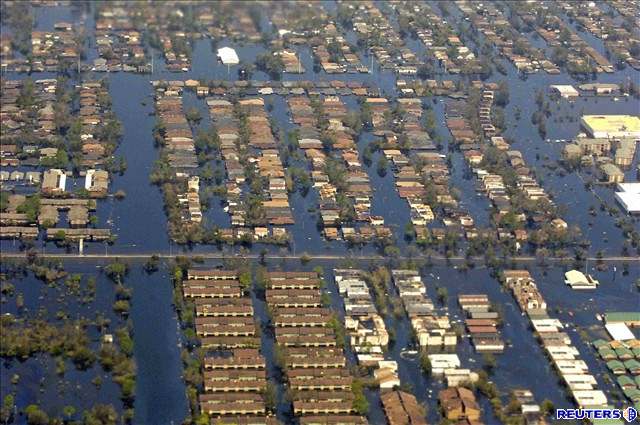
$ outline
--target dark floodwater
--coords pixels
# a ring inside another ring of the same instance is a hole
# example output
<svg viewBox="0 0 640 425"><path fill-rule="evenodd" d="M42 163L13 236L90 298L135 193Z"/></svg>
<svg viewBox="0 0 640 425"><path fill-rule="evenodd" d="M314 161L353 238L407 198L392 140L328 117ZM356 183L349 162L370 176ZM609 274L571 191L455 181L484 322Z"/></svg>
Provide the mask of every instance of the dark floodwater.
<svg viewBox="0 0 640 425"><path fill-rule="evenodd" d="M124 284L132 290L130 317L133 325L134 353L137 369L135 411L135 424L179 424L186 415L187 408L180 356L179 331L176 315L172 303L172 285L165 269L148 276L138 265L131 270ZM49 414L62 416L62 407L72 405L78 409L78 414L98 403L112 404L121 412L120 389L97 363L87 371L77 371L71 362L66 362L66 371L62 379L55 374L55 364L50 356L40 355L23 362L14 361L4 362L0 370L0 393L2 397L10 392L16 392L16 404L20 410L37 401ZM124 325L124 321L113 312L112 305L115 299L115 285L93 265L70 262L65 264L65 270L71 273L81 273L84 277L81 286L84 290L87 278L92 275L97 277L95 300L88 304L81 304L76 297L66 293L63 279L54 286L46 285L31 274L23 278L18 277L8 280L16 287L14 296L3 296L0 310L1 314L17 314L16 298L19 293L24 297L24 311L18 315L29 317L46 312L45 318L55 323L57 311L65 311L71 319L94 319L97 314L101 314L112 322L107 332L113 333L116 328ZM91 326L88 332L93 341L92 348L99 348L101 335ZM98 389L92 382L96 376L102 377L103 383ZM19 384L14 386L11 381L15 374L20 376Z"/></svg>
<svg viewBox="0 0 640 425"><path fill-rule="evenodd" d="M182 250L168 241L166 220L160 190L149 183L149 173L160 152L153 147L152 130L154 125L152 89L149 81L157 79L237 79L236 70L217 63L210 40L202 39L195 42L191 72L166 73L160 56L156 56L153 76L122 73L88 74L85 78L108 78L115 112L123 124L124 135L116 154L126 158L128 167L123 176L113 176L112 191L123 190L128 194L121 202L111 199L99 202L97 213L101 226L110 226L119 237L114 245L87 244L84 251L93 253L165 252ZM623 238L614 218L599 211L595 218L587 214L589 207L601 204L595 194L586 190L580 176L575 173L560 176L542 166L558 158L564 144L552 141L573 138L579 131L579 116L583 113L638 113L640 106L635 99L581 98L572 104L564 101L552 105L554 116L571 117L556 122L553 117L547 120L547 142L540 138L529 118L535 109L535 92L552 84L579 84L565 73L555 76L538 73L522 81L507 63L508 75L494 74L488 81L508 81L512 100L506 109L508 128L505 134L523 154L527 163L536 170L544 188L562 205L568 205L564 218L571 224L576 224L591 241L591 254L601 250L615 255L621 251ZM135 355L138 365L136 423L147 424L179 423L186 414L187 405L184 394L177 322L171 304L171 285L165 271L148 277L136 267L126 281L134 289L132 315L135 336ZM548 397L558 406L569 406L565 392L513 300L483 268L461 273L435 267L422 275L430 295L435 300L435 286L446 286L449 292L448 312L453 321L463 318L455 298L460 293L487 293L492 301L502 305L505 321L503 336L510 346L498 358L498 367L492 378L504 393L513 388L531 388L537 401ZM563 283L562 269L552 268L545 274L538 269L533 272L554 317L583 329L592 329L600 325L594 315L610 309L640 310L640 298L633 285L640 276L640 263L631 263L629 276L623 276L621 270L601 272L590 270L602 281L599 290L586 292L571 291ZM313 188L307 196L292 194L290 200L296 223L291 229L293 236L292 253L326 253L373 252L373 247L349 248L342 242L324 242L316 228L316 218L308 209L317 207L317 193ZM400 356L409 341L410 329L407 319L392 319L386 324L396 329L397 341L389 355L399 362L401 382L411 385L416 396L428 405L428 420L438 422L436 392L442 387L436 380L424 378L419 372L417 362ZM379 177L374 167L380 154L375 155L372 167L365 167L375 190L371 213L384 216L386 223L396 230L398 246L404 250L407 245L402 238L404 226L409 217L408 205L397 196L391 171L384 177ZM478 226L489 225L488 202L484 196L478 196L461 153L452 152L451 183L461 192L461 205L469 210ZM395 95L396 75L380 69L375 60L373 74L328 75L313 72L313 59L309 48L296 48L307 71L302 75L284 75L287 80L358 80L377 86L384 94ZM26 401L38 396L37 382L43 377L38 364L46 360L36 359L25 363L2 368L3 395L7 376L18 366L24 379L19 398ZM75 19L78 15L68 7L36 8L37 30L50 30L55 22ZM604 389L611 390L602 381L603 368L591 349L573 330L570 335ZM274 106L271 115L285 132L293 129L285 99L268 95L265 100ZM243 62L250 63L265 49L261 46L222 40L217 46L234 46ZM478 368L481 361L465 338L457 348L465 367ZM629 77L640 84L640 73L628 68L613 74L598 75L597 81L620 83ZM215 198L206 214L207 219L223 227L229 227L229 218ZM188 93L184 95L185 105L199 108L204 118L199 127L206 128L210 122L204 100ZM337 312L342 308L330 271L336 263L323 262ZM442 102L438 100L433 106L440 135L447 136ZM372 409L370 416L372 423L379 423L382 413L375 392L369 393ZM594 190L607 204L613 204L613 190L599 187ZM313 268L315 262L302 267L298 262L270 264L290 269ZM365 132L357 143L360 153L375 137ZM422 56L425 50L419 41L407 39L407 46ZM602 41L583 33L579 33L587 42L602 52ZM111 303L112 296L98 289L98 302ZM626 174L627 180L636 180L637 154L633 166ZM117 389L104 387L99 397L112 397ZM349 108L357 108L356 98L342 97ZM26 298L28 304L38 305L40 298L35 293ZM18 249L12 241L2 241L2 250ZM484 403L486 423L493 423L489 405ZM191 249L197 252L209 252L218 248L199 246ZM89 59L95 58L95 44L89 39ZM86 15L87 29L92 33L93 15ZM354 45L357 37L352 30L344 35ZM268 355L271 346L268 338L263 336L263 347ZM544 42L527 35L535 46L545 48ZM371 62L367 54L359 53L362 62L369 67ZM53 78L53 73L38 73L31 78ZM2 78L23 78L27 76L6 72ZM267 80L266 74L255 72L253 79ZM76 265L79 270L90 273L93 267ZM286 406L280 403L279 417L284 417ZM54 245L46 244L46 252L58 251ZM460 19L455 7L451 8L453 19ZM516 109L521 110L521 120L514 119ZM50 406L64 402L52 397ZM2 312L11 311L9 305L2 304ZM264 309L256 300L258 314ZM334 5L327 2L327 8L333 11Z"/></svg>
<svg viewBox="0 0 640 425"><path fill-rule="evenodd" d="M11 392L15 393L15 402L20 410L32 403L38 403L48 413L62 416L62 408L67 405L73 405L81 415L82 409L88 409L99 402L113 405L121 412L123 407L119 399L120 389L97 362L86 371L78 371L70 360L64 362L65 371L63 376L56 375L56 364L49 355L37 355L23 362L15 360L3 361L0 370L0 393L2 397ZM112 304L115 299L115 286L103 276L97 276L95 300L87 304L80 303L78 297L69 294L65 288L64 279L53 285L47 285L29 273L27 276L8 279L15 289L12 296L8 294L1 296L0 313L17 315L19 317L33 317L37 314L49 321L56 322L56 313L65 312L71 320L82 319L94 320L98 312L111 321L108 332L112 333L117 328L123 326L124 321L113 312ZM95 268L70 265L67 269L70 273L80 273L84 274L81 286L83 293L89 275L95 273ZM91 347L96 350L99 346L101 336L92 325L86 330L92 340ZM18 311L16 299L20 294L24 300L23 310ZM102 379L102 386L96 387L91 381L98 376ZM18 385L13 385L12 380L14 376L19 376Z"/></svg>
<svg viewBox="0 0 640 425"><path fill-rule="evenodd" d="M138 367L137 392L135 411L135 423L146 424L180 424L186 415L187 405L184 382L182 380L182 363L180 358L179 329L175 312L172 303L172 286L169 275L164 271L148 276L138 268L129 277L133 291L133 304L131 314L134 323L135 349L135 357Z"/></svg>

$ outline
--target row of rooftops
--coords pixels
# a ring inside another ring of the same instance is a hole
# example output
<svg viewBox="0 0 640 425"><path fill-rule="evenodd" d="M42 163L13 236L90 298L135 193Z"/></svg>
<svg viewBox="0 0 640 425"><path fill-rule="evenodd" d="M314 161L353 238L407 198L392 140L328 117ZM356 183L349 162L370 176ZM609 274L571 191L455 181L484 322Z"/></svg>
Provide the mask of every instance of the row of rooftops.
<svg viewBox="0 0 640 425"><path fill-rule="evenodd" d="M236 105L245 113L248 132L249 163L266 183L261 187L263 199L261 205L263 213L261 217L250 217L251 223L247 222L245 201L241 194L241 188L245 181L245 168L240 161L241 157L239 149L244 142L240 136L241 130L234 104L222 98L208 98L207 103L212 120L217 127L218 135L221 141L221 153L224 160L227 179L228 209L233 227L264 225L286 225L294 223L289 204L284 170L270 126L263 99L259 97L240 100Z"/></svg>
<svg viewBox="0 0 640 425"><path fill-rule="evenodd" d="M620 322L615 324L608 323L606 326L607 330L614 339L610 341L599 339L592 342L593 347L597 350L600 359L606 362L606 367L616 378L616 382L624 394L630 401L636 405L640 404L640 339L637 339L625 324Z"/></svg>
<svg viewBox="0 0 640 425"><path fill-rule="evenodd" d="M466 46L462 42L455 28L444 19L439 17L433 10L432 6L426 2L425 4L408 2L398 6L396 10L399 16L408 19L410 28L422 42L429 54L433 56L446 71L453 74L462 73L479 73L479 63L474 53Z"/></svg>
<svg viewBox="0 0 640 425"><path fill-rule="evenodd" d="M348 423L354 420L362 421L354 418L352 385L353 381L342 349L337 347L334 329L329 326L333 316L330 309L315 305L322 305L320 289L321 282L317 273L301 272L267 272L266 277L267 283L266 298L275 332L277 347L281 350L285 375L289 386L295 393L293 400L293 413L300 418L300 423L316 423L304 421L311 415L327 415L324 423L342 423L344 414ZM314 306L298 307L289 307L283 300L288 292L294 300L304 295L305 302Z"/></svg>
<svg viewBox="0 0 640 425"><path fill-rule="evenodd" d="M34 30L30 32L29 60L16 56L10 42L13 36L8 32L3 35L3 39L8 40L7 48L3 50L1 60L3 69L12 70L20 72L57 72L65 70L70 65L74 65L79 59L82 48L77 42L81 28L75 28L71 23L63 22L56 22L53 26L53 31L38 31Z"/></svg>
<svg viewBox="0 0 640 425"><path fill-rule="evenodd" d="M1 137L2 141L4 157L10 154L16 155L19 150L20 137L25 128L29 128L30 134L39 143L27 152L29 156L38 154L40 148L50 147L58 141L60 136L56 130L54 105L63 101L56 98L56 93L60 88L56 79L21 80L3 80L0 86L1 90L0 103L0 119L3 129ZM23 95L28 97L28 101L33 101L33 105L21 107L19 101ZM3 158L3 165L18 165L19 161L15 158L12 162ZM49 152L43 152L43 156L48 156Z"/></svg>
<svg viewBox="0 0 640 425"><path fill-rule="evenodd" d="M317 174L314 178L314 186L318 188L321 195L321 209L322 221L325 227L333 227L335 220L339 218L337 209L325 208L336 201L335 195L339 192L343 192L352 200L357 222L369 220L370 214L370 198L372 194L368 175L362 166L352 133L343 123L347 115L347 107L339 97L325 97L321 102L325 116L329 121L329 127L336 140L334 146L333 158L341 163L346 172L345 180L347 186L344 190L321 178L328 175L323 176L324 170L314 169ZM308 154L309 149L304 152ZM328 213L333 210L333 214Z"/></svg>
<svg viewBox="0 0 640 425"><path fill-rule="evenodd" d="M491 111L493 107L494 90L483 89L480 104L479 115L485 138L489 139L491 145L496 148L505 159L505 164L513 168L516 174L515 188L521 191L526 198L532 201L545 201L553 205L552 201L546 192L538 183L532 171L527 165L521 152L510 148L507 142L499 134L491 124ZM484 156L483 151L469 150L464 153L465 158L476 175L481 188L497 210L499 219L512 210L511 198L508 193L508 189L502 175L491 173L481 167ZM518 229L514 232L516 240L528 240L527 230ZM566 222L558 217L545 217L559 224L555 228L561 230L567 227ZM525 222L529 218L540 220L535 216L528 217L523 213L517 215L517 219L521 222Z"/></svg>
<svg viewBox="0 0 640 425"><path fill-rule="evenodd" d="M548 60L545 52L531 44L528 39L512 26L510 22L494 4L485 2L481 3L468 1L457 2L458 7L471 22L473 27L482 33L489 42L499 50L500 54L509 60L519 72L532 73L542 70L550 74L559 74L560 71L557 66Z"/></svg>
<svg viewBox="0 0 640 425"><path fill-rule="evenodd" d="M181 87L172 87L165 89L161 87L156 88L156 111L159 121L165 126L163 150L167 153L169 165L177 171L187 172L197 167L197 159L195 153L195 146L191 128L187 121L183 105Z"/></svg>
<svg viewBox="0 0 640 425"><path fill-rule="evenodd" d="M8 129L3 135L3 142L2 155L2 166L32 165L48 166L52 163L61 163L68 155L63 155L65 147L51 147L64 136L56 128L56 109L63 105L70 110L72 117L78 119L81 126L79 137L80 164L82 168L100 167L114 149L113 141L98 140L99 129L106 124L111 112L108 91L100 81L85 81L71 89L79 95L79 110L74 110L68 96L57 97L55 93L64 88L57 86L56 80L36 80L34 84L37 115L30 121L29 115L16 104L20 91L29 89L22 81L7 80L2 83L2 103L3 107L2 122ZM24 145L19 136L27 124L36 125L35 135L39 145Z"/></svg>
<svg viewBox="0 0 640 425"><path fill-rule="evenodd" d="M176 208L178 213L175 222L171 223L175 233L186 233L201 226L203 219L200 196L200 177L195 175L198 164L192 130L184 110L182 95L183 87L173 86L156 86L156 113L163 128L159 135L162 139L162 150L175 176L175 180L171 183L175 192L176 205L171 205L171 209Z"/></svg>
<svg viewBox="0 0 640 425"><path fill-rule="evenodd" d="M346 127L343 122L347 114L346 105L337 97L327 97L312 102L307 96L296 96L287 99L293 123L299 126L299 146L304 152L307 161L311 166L311 180L319 195L320 213L319 221L322 225L324 235L328 240L340 238L339 230L344 239L356 242L365 242L374 238L385 238L391 236L389 229L383 226L384 222L382 218L372 216L370 212L371 205L370 198L372 193L368 176L361 163L351 130ZM330 153L324 153L321 130L318 126L317 117L320 109L323 113L323 118L328 119L328 132L334 141ZM369 222L372 226L343 223L344 210L337 202L338 193L344 194L353 208L354 222ZM331 182L326 168L333 165L344 170L344 178L338 182Z"/></svg>
<svg viewBox="0 0 640 425"><path fill-rule="evenodd" d="M307 93L311 95L310 91L324 89L332 89L336 90L349 89L353 95L359 95L374 96L378 89L366 82L358 81L328 80L269 80L265 81L261 80L237 80L233 81L223 80L155 80L151 81L152 86L157 87L187 88L193 90L207 89L206 95L223 95L227 93L235 94L232 89L259 89L270 88L274 90L281 89L303 89L302 94ZM366 91L360 94L359 89L363 89ZM289 94L288 90L285 94Z"/></svg>
<svg viewBox="0 0 640 425"><path fill-rule="evenodd" d="M498 313L494 311L486 294L462 294L458 296L458 303L468 317L465 320L465 324L475 349L479 352L503 353L504 349L504 344L499 329L500 325Z"/></svg>
<svg viewBox="0 0 640 425"><path fill-rule="evenodd" d="M245 181L245 172L240 160L239 148L240 138L240 125L239 121L235 115L234 105L228 100L220 98L208 98L206 103L209 109L209 114L213 123L216 127L221 147L220 149L226 172L225 178L225 183L227 194L228 213L231 217L231 224L235 227L244 226L246 223L246 209L241 194L241 187Z"/></svg>
<svg viewBox="0 0 640 425"><path fill-rule="evenodd" d="M401 75L416 75L419 61L416 55L407 46L385 15L373 2L357 2L346 5L350 9L352 25L360 40L368 46L380 65L384 69L390 69Z"/></svg>
<svg viewBox="0 0 640 425"><path fill-rule="evenodd" d="M531 3L524 7L518 8L517 13L527 24L535 28L536 32L543 38L549 48L563 48L567 50L566 66L570 69L580 69L580 67L590 67L596 72L600 73L604 72L609 73L614 73L614 68L609 61L596 50L587 43L577 34L558 16L554 16L551 14L544 14L544 19L540 25L537 16L543 12L544 5L540 4Z"/></svg>
<svg viewBox="0 0 640 425"><path fill-rule="evenodd" d="M382 317L377 309L362 270L348 269L334 269L334 276L339 289L339 293L343 296L345 312L344 323L350 337L350 344L359 364L366 367L373 367L373 375L381 390L388 390L400 385L400 381L397 374L397 363L389 358L388 354L385 354L389 339L389 335Z"/></svg>
<svg viewBox="0 0 640 425"><path fill-rule="evenodd" d="M566 385L576 404L581 408L605 407L609 403L604 392L598 389L598 383L593 375L589 373L589 369L585 362L580 358L580 353L572 344L570 337L564 330L565 325L557 319L550 318L547 313L547 305L538 289L534 280L527 270L504 270L503 275L506 284L511 290L517 302L528 317L532 327L551 362Z"/></svg>
<svg viewBox="0 0 640 425"><path fill-rule="evenodd" d="M433 350L446 349L455 349L457 342L457 337L451 326L448 316L438 314L432 302L426 293L426 288L419 273L415 270L403 269L393 269L391 273L394 285L402 302L416 336L419 346Z"/></svg>
<svg viewBox="0 0 640 425"><path fill-rule="evenodd" d="M27 196L19 194L10 194L8 198L8 205L6 211L0 214L0 224L2 232L2 237L11 238L34 238L38 236L38 228L36 224L47 229L46 235L47 239L59 239L63 237L68 239L77 240L81 238L88 240L104 240L110 238L110 229L103 229L85 228L89 223L89 211L95 211L97 201L88 199L50 198L40 198L39 203L39 210L35 220L27 214L18 212L19 208L27 201ZM59 225L59 211L67 211L69 228L53 227Z"/></svg>
<svg viewBox="0 0 640 425"><path fill-rule="evenodd" d="M186 279L182 283L184 297L195 305L195 330L202 346L207 350L203 360L203 391L198 397L201 412L207 413L213 423L265 423L276 423L275 418L268 416L264 396L267 386L266 360L260 351L260 340L256 333L252 303L240 282L238 272L234 270L206 269L187 269Z"/></svg>
<svg viewBox="0 0 640 425"><path fill-rule="evenodd" d="M108 88L103 81L84 81L75 88L79 91L79 102L80 108L78 112L82 126L82 130L80 136L82 157L81 162L84 167L97 167L103 165L107 157L111 155L115 149L114 143L99 139L103 126L110 124L108 120L112 119L111 101Z"/></svg>
<svg viewBox="0 0 640 425"><path fill-rule="evenodd" d="M436 218L433 210L433 206L426 203L424 199L427 194L427 185L435 192L434 202L444 208L439 209L443 214L441 218L445 226L461 226L467 228L473 227L473 220L468 211L461 207L451 194L449 187L449 169L444 156L438 152L428 133L422 127L424 115L421 100L401 98L397 100L397 106L403 110L403 132L398 134L388 128L382 119L377 120L385 134L385 148L383 152L390 161L393 167L396 180L396 186L399 196L407 200L410 208L410 218L417 234L421 235L427 232L427 225ZM374 122L376 115L385 114L385 102L377 102L373 108Z"/></svg>

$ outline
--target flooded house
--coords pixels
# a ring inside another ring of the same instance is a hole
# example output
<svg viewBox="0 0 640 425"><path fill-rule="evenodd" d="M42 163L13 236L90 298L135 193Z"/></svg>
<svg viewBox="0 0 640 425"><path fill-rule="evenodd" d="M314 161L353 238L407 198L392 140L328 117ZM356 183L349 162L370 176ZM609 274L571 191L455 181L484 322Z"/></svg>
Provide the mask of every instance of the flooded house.
<svg viewBox="0 0 640 425"><path fill-rule="evenodd" d="M295 392L293 399L293 413L300 418L301 423L314 423L315 420L343 422L360 421L353 408L352 376L346 366L346 359L341 349L337 348L334 330L328 325L333 315L329 309L315 306L321 303L319 288L320 283L318 274L311 272L269 272L266 294L267 303L272 312L277 348L283 354L284 360L290 367L286 369L285 375L289 385ZM305 294L304 306L290 307L290 303L284 303L284 297L287 292L295 299ZM306 289L294 284L290 286L291 279L306 283Z"/></svg>
<svg viewBox="0 0 640 425"><path fill-rule="evenodd" d="M473 392L463 387L453 387L440 391L438 398L440 406L443 412L443 415L446 419L454 421L463 420L476 421L480 420L481 410Z"/></svg>
<svg viewBox="0 0 640 425"><path fill-rule="evenodd" d="M484 352L503 353L505 345L499 330L500 324L498 314L494 312L487 296L483 294L461 294L458 298L458 303L468 317L464 320L468 332L471 338L475 349L479 352Z"/></svg>
<svg viewBox="0 0 640 425"><path fill-rule="evenodd" d="M91 169L87 171L85 177L85 188L89 193L91 197L100 198L106 197L108 191L109 179L109 175L108 171Z"/></svg>
<svg viewBox="0 0 640 425"><path fill-rule="evenodd" d="M525 311L536 334L550 361L565 384L577 406L602 406L607 404L607 395L600 389L597 381L581 358L578 350L573 346L571 341L565 332L563 323L556 319L549 317L546 304L533 279L528 271L507 270L502 273L505 282L512 292L521 309Z"/></svg>
<svg viewBox="0 0 640 425"><path fill-rule="evenodd" d="M433 350L454 350L457 343L457 337L451 326L448 316L438 314L432 302L426 295L426 289L418 272L411 270L392 270L393 281L417 338L418 344L422 347Z"/></svg>
<svg viewBox="0 0 640 425"><path fill-rule="evenodd" d="M424 409L413 395L404 391L396 390L381 395L381 401L386 418L390 425L412 424L419 425L428 425L423 414Z"/></svg>
<svg viewBox="0 0 640 425"><path fill-rule="evenodd" d="M364 277L364 273L360 270L350 269L335 269L334 275L344 302L345 315L344 322L350 337L351 347L359 364L366 367L373 368L373 374L381 388L387 389L399 384L399 379L397 375L397 363L384 354L389 341L389 335L382 317L379 313Z"/></svg>
<svg viewBox="0 0 640 425"><path fill-rule="evenodd" d="M62 195L65 191L66 187L66 181L67 175L63 170L57 169L49 169L44 172L43 176L43 180L41 188L42 193L48 196Z"/></svg>

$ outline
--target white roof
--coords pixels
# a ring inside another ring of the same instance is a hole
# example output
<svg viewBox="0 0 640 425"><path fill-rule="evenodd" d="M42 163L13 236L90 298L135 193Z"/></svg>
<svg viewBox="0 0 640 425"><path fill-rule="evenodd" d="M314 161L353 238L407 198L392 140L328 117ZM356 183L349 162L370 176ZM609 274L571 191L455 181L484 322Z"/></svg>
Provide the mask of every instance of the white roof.
<svg viewBox="0 0 640 425"><path fill-rule="evenodd" d="M617 186L620 191L615 193L616 199L618 200L628 213L640 213L640 182L635 182L633 183L621 183Z"/></svg>
<svg viewBox="0 0 640 425"><path fill-rule="evenodd" d="M589 374L566 374L562 376L566 383L588 383L594 385L598 384L594 376Z"/></svg>
<svg viewBox="0 0 640 425"><path fill-rule="evenodd" d="M237 53L233 48L227 47L223 47L218 49L217 56L219 57L223 64L228 65L235 65L239 63L239 59Z"/></svg>
<svg viewBox="0 0 640 425"><path fill-rule="evenodd" d="M567 96L578 96L579 92L571 85L551 85L551 89L552 88L556 90L563 95Z"/></svg>
<svg viewBox="0 0 640 425"><path fill-rule="evenodd" d="M457 354L429 354L428 356L431 363L433 367L444 368L448 369L454 367L459 367L461 363L459 358Z"/></svg>
<svg viewBox="0 0 640 425"><path fill-rule="evenodd" d="M640 182L628 182L626 183L619 183L618 186L618 190L631 193L640 194Z"/></svg>
<svg viewBox="0 0 640 425"><path fill-rule="evenodd" d="M601 390L581 390L577 391L572 392L574 398L579 406L579 407L604 406L608 403L606 396Z"/></svg>
<svg viewBox="0 0 640 425"><path fill-rule="evenodd" d="M565 273L565 283L572 287L586 287L595 288L599 283L598 281L592 278L577 270L570 270Z"/></svg>
<svg viewBox="0 0 640 425"><path fill-rule="evenodd" d="M630 340L635 338L634 334L630 330L625 323L612 323L604 325L613 340L619 341L623 341Z"/></svg>
<svg viewBox="0 0 640 425"><path fill-rule="evenodd" d="M569 284L583 283L587 283L587 279L585 275L581 272L577 270L571 270L565 273L565 282Z"/></svg>

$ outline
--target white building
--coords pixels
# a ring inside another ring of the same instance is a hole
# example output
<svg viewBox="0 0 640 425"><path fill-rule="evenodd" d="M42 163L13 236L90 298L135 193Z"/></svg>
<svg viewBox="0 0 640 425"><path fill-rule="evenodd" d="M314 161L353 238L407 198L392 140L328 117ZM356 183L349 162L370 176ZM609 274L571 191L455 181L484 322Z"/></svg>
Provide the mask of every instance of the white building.
<svg viewBox="0 0 640 425"><path fill-rule="evenodd" d="M561 97L568 99L575 98L579 97L579 92L571 85L551 85L550 88L555 91L558 92Z"/></svg>
<svg viewBox="0 0 640 425"><path fill-rule="evenodd" d="M616 200L620 203L627 213L632 214L640 214L640 182L635 182L633 183L622 183L618 184L619 191L615 193Z"/></svg>
<svg viewBox="0 0 640 425"><path fill-rule="evenodd" d="M595 279L590 275L586 275L578 270L570 270L565 273L565 283L573 289L595 289L599 285L599 281Z"/></svg>
<svg viewBox="0 0 640 425"><path fill-rule="evenodd" d="M223 64L228 65L235 65L239 64L239 58L236 52L233 48L229 47L223 47L217 50L217 55Z"/></svg>

